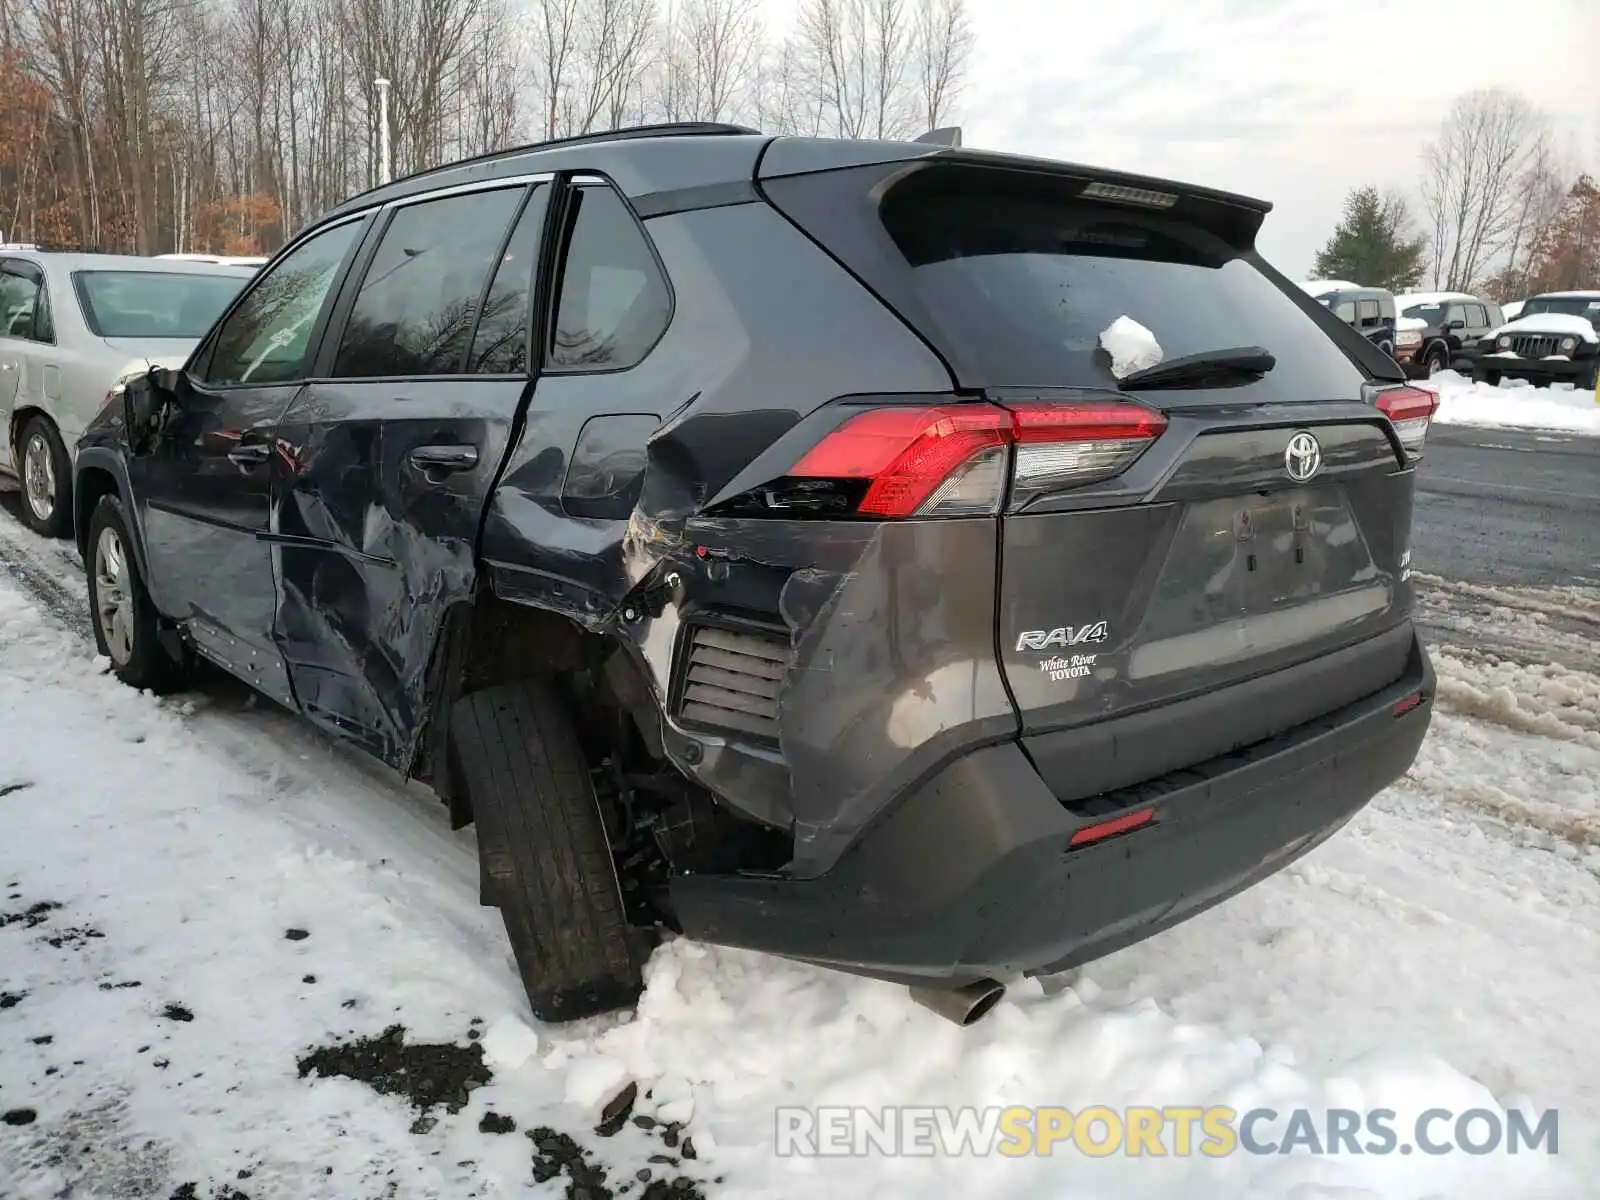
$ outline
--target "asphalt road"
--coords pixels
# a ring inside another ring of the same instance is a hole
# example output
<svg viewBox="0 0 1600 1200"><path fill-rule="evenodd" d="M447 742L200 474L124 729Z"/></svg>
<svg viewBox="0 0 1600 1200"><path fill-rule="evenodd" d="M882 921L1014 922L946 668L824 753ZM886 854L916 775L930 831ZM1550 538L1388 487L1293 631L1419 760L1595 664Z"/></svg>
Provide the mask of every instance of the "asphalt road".
<svg viewBox="0 0 1600 1200"><path fill-rule="evenodd" d="M1447 579L1482 585L1543 586L1600 586L1600 437L1435 425L1429 434L1419 478L1413 529L1414 565L1418 570Z"/></svg>

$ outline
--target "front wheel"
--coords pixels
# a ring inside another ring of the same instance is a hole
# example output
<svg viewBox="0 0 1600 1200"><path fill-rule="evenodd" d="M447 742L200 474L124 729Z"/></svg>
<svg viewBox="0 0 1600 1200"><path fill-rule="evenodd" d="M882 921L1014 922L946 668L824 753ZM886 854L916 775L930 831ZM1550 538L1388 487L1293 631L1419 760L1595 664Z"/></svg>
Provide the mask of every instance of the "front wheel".
<svg viewBox="0 0 1600 1200"><path fill-rule="evenodd" d="M175 659L160 638L160 618L143 583L134 555L127 521L120 500L112 494L101 498L91 518L87 536L87 586L91 618L98 652L110 660L113 673L128 686L162 693L180 689L189 676L187 659Z"/></svg>
<svg viewBox="0 0 1600 1200"><path fill-rule="evenodd" d="M56 538L72 533L71 495L71 470L66 451L52 421L41 415L35 415L24 424L19 442L22 490L21 518L28 527L42 536Z"/></svg>

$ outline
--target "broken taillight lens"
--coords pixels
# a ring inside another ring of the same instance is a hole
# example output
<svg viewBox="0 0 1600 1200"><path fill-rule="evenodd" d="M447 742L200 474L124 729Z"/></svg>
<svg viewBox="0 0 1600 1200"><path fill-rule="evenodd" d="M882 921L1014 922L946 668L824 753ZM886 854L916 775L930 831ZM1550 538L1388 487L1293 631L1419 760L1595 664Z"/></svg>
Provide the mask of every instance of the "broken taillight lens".
<svg viewBox="0 0 1600 1200"><path fill-rule="evenodd" d="M1410 459L1421 456L1431 420L1439 405L1438 397L1434 392L1423 389L1403 386L1383 390L1376 395L1376 405L1390 420L1401 443Z"/></svg>
<svg viewBox="0 0 1600 1200"><path fill-rule="evenodd" d="M852 509L853 515L882 518L984 515L999 513L1009 494L1014 506L1039 495L1109 478L1126 469L1166 427L1166 419L1158 412L1133 402L1111 401L1061 404L1031 403L1002 408L984 403L869 409L853 417L811 449L789 470L786 496L796 495L795 480L861 489Z"/></svg>

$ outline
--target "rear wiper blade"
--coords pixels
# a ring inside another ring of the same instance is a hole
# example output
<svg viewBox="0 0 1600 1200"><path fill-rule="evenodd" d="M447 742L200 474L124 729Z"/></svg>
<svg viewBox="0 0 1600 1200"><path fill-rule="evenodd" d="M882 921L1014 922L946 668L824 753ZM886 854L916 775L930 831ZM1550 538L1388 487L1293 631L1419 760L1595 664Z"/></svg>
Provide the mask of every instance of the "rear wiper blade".
<svg viewBox="0 0 1600 1200"><path fill-rule="evenodd" d="M1120 390L1146 388L1226 386L1232 384L1252 382L1274 369L1277 359L1261 346L1245 346L1207 351L1169 360L1130 374L1118 382Z"/></svg>

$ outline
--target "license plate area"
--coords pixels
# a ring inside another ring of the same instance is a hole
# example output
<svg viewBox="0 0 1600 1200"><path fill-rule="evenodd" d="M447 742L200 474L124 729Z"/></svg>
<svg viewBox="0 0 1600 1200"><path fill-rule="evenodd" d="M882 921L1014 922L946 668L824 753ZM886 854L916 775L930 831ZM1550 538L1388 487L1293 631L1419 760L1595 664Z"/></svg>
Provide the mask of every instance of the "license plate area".
<svg viewBox="0 0 1600 1200"><path fill-rule="evenodd" d="M1169 636L1239 617L1257 616L1373 582L1377 575L1370 552L1341 487L1318 487L1216 499L1191 503L1175 536L1150 605L1143 633L1150 637Z"/></svg>

